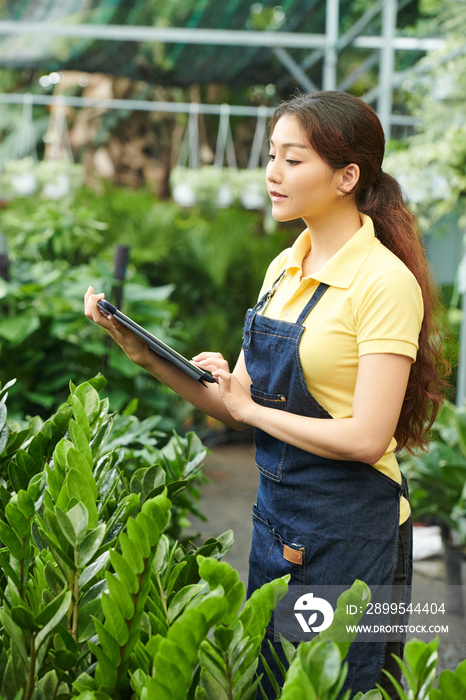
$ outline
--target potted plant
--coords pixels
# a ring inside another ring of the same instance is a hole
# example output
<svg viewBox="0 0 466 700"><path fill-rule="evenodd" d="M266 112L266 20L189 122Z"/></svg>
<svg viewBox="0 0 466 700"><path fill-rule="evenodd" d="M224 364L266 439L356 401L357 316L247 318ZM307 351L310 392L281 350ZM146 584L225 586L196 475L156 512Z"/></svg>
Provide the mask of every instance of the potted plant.
<svg viewBox="0 0 466 700"><path fill-rule="evenodd" d="M13 191L16 196L24 197L34 194L37 189L38 185L36 170L37 163L31 155L23 158L15 160L7 161L4 166L4 170L6 177L10 184Z"/></svg>
<svg viewBox="0 0 466 700"><path fill-rule="evenodd" d="M462 582L466 583L465 559L466 545L466 407L458 407L447 401L442 407L434 424L427 452L403 456L402 468L410 484L411 502L415 519L435 518L440 521L445 552L445 560L447 579L454 593L458 593ZM456 595L456 599L451 601L450 609L461 614L465 611L461 595Z"/></svg>

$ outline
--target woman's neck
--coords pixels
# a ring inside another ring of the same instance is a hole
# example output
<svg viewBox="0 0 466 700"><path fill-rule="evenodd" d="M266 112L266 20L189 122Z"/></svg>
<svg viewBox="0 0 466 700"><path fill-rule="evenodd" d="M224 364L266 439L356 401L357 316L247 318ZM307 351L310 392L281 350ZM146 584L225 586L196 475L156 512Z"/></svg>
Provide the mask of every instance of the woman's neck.
<svg viewBox="0 0 466 700"><path fill-rule="evenodd" d="M354 208L344 210L344 215L334 216L327 216L324 221L305 221L310 235L311 243L311 249L305 257L303 261L303 276L309 276L321 269L350 239L362 225L360 217L356 208Z"/></svg>

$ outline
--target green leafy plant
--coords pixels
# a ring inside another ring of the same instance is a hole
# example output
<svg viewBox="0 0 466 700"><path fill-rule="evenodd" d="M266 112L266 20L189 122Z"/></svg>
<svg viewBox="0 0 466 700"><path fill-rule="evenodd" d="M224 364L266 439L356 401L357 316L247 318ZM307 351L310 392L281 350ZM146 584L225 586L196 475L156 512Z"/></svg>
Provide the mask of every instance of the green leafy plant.
<svg viewBox="0 0 466 700"><path fill-rule="evenodd" d="M165 545L162 551L176 568L183 549L176 543L170 552L168 519L177 520L177 512L169 512L173 501L199 477L205 449L192 435L184 438L174 435L164 448L159 449L152 434L152 454L159 457L158 463L146 467L150 452L146 447L145 458L135 471L124 472L125 453L132 450L132 440L126 434L126 447L112 445L111 435L114 416L109 411L108 399L100 399L97 390L103 388L105 380L101 377L76 387L72 385L69 400L46 422L31 421L32 425L21 430L7 421L6 398L11 381L0 392L1 480L0 487L0 538L4 546L0 551L1 579L3 598L0 620L4 630L2 691L7 699L23 689L26 700L46 683L52 683L57 693L61 683L74 683L89 665L90 652L98 662L95 672L97 688L105 675L107 685L108 658L102 650L102 638L113 638L113 647L119 646L119 664L113 664L113 686L128 684L127 665L140 632L140 625L152 581L152 565L162 533ZM215 539L206 546L212 552L229 547L227 537L222 544ZM133 423L133 441L146 433ZM51 664L55 667L51 677L47 669ZM97 634L100 644L89 641ZM183 527L179 523L173 528L179 533ZM186 498L182 512L188 509Z"/></svg>
<svg viewBox="0 0 466 700"><path fill-rule="evenodd" d="M136 395L140 397L137 412L142 417L155 414L163 416L165 426L179 430L185 424L195 425L202 420L187 403L154 381L126 358L125 354L83 316L83 294L90 283L111 297L122 284L112 277L114 249L118 244L130 247L129 262L123 287L123 310L151 331L187 356L192 356L203 349L220 349L231 362L235 361L240 345L245 310L255 302L267 266L284 245L284 234L265 231L263 213L232 208L228 210L184 210L172 202L155 200L152 192L144 190L135 192L105 184L101 193L82 187L71 199L49 202L36 196L9 202L2 215L2 234L7 238L10 282L0 279L0 380L6 381L13 376L22 376L21 389L18 384L10 391L10 412L19 416L36 412L45 418L56 404L66 399L69 376L81 381L101 370L109 380L108 392L112 409L122 410Z"/></svg>
<svg viewBox="0 0 466 700"><path fill-rule="evenodd" d="M9 282L0 278L0 301L2 312L0 323L0 378L5 381L12 376L22 376L22 382L11 390L10 410L18 415L39 412L44 418L54 405L66 398L70 373L80 381L103 370L109 379L111 407L120 409L137 394L142 397L138 410L169 416L167 392L155 383L150 391L141 391L147 381L142 370L129 361L117 346L109 341L104 333L85 318L83 312L83 294L91 282L111 298L116 282L112 276L113 260L113 245L107 248L105 236L107 224L97 221L88 207L62 201L54 203L37 202L34 210L30 211L31 203L20 210L11 205L3 217L4 231L8 241L10 267ZM150 287L144 275L129 270L127 284L127 310L159 337L173 343L168 327L174 307L169 299L173 286ZM180 422L172 420L171 427L180 427Z"/></svg>
<svg viewBox="0 0 466 700"><path fill-rule="evenodd" d="M436 667L438 659L438 651L439 639L435 638L428 643L413 638L405 645L405 662L395 657L406 681L407 693L403 687L387 672L401 700L455 700L464 696L466 689L466 661L462 661L454 671L448 669L443 671L436 680ZM389 695L384 689L380 689L384 700L389 700ZM433 687L437 679L438 687Z"/></svg>
<svg viewBox="0 0 466 700"><path fill-rule="evenodd" d="M287 591L287 577L263 585L244 603L244 586L231 566L221 560L233 542L231 531L210 539L198 548L182 546L173 534L182 532L182 522L189 509L190 488L198 482L205 449L195 435L174 436L160 447L158 421L140 422L131 414L122 417L110 412L108 398L99 397L106 380L97 378L71 388L70 396L46 422L32 418L20 424L8 420L6 400L12 381L0 389L0 580L1 601L0 692L3 700L44 700L76 697L82 700L136 699L147 700L246 700L255 696L262 680L256 673L262 640L273 609ZM368 586L359 581L340 596L332 625L313 640L297 648L283 639L290 666L281 679L274 679L278 698L337 700L346 676L345 658L355 633L341 635L348 622L347 607L363 610L370 598ZM452 689L464 688L466 666L440 675L438 688L434 688L436 647L410 642L402 668L411 690L410 699L450 700ZM376 689L352 700L375 700L382 697ZM180 511L173 507L183 494L186 499ZM432 696L420 693L428 687ZM147 438L144 448L138 441Z"/></svg>
<svg viewBox="0 0 466 700"><path fill-rule="evenodd" d="M419 519L426 516L436 516L448 527L454 538L454 545L466 546L466 409L457 407L449 402L445 402L441 409L434 425L428 451L429 452L403 456L403 468L410 483L411 498L414 516Z"/></svg>

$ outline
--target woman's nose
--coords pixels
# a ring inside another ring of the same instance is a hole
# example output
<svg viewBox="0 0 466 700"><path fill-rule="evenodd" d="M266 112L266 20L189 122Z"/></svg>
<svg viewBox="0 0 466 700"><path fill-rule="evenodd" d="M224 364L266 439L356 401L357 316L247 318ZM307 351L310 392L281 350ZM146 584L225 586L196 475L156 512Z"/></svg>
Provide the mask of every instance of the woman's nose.
<svg viewBox="0 0 466 700"><path fill-rule="evenodd" d="M281 181L281 170L275 159L274 161L269 161L266 172L266 176L269 182L275 183Z"/></svg>

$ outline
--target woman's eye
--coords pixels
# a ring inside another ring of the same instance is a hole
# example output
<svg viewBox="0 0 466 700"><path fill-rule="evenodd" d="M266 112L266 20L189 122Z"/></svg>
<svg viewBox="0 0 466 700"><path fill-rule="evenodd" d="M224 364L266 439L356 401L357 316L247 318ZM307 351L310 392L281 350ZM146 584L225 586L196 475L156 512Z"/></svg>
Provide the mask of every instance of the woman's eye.
<svg viewBox="0 0 466 700"><path fill-rule="evenodd" d="M268 159L272 161L273 160L275 159L275 155L274 155L270 153L268 155Z"/></svg>
<svg viewBox="0 0 466 700"><path fill-rule="evenodd" d="M296 165L300 163L300 161L288 159L287 160L286 162L290 165Z"/></svg>

